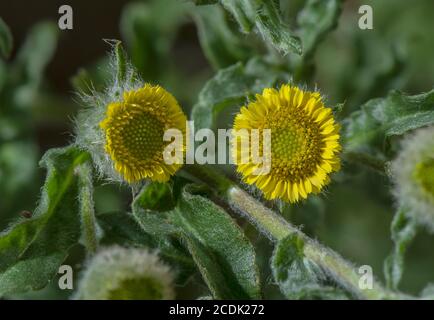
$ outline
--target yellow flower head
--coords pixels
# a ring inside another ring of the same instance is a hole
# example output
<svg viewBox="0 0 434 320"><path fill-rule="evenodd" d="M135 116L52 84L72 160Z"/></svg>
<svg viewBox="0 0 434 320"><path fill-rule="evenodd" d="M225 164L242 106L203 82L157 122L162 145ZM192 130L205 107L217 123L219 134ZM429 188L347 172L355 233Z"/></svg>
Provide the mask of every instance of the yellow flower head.
<svg viewBox="0 0 434 320"><path fill-rule="evenodd" d="M283 85L279 90L267 88L261 94L256 94L256 100L241 108L240 113L236 115L234 122L235 132L245 128L249 133L253 129L259 129L259 150L263 150L262 130L269 129L271 133L271 168L267 174L254 174L260 171L257 164L251 160L251 152L247 153L247 161L239 162L239 155L244 153L237 139L233 139L233 149L234 159L237 164L237 171L243 175L243 181L249 184L255 184L263 193L266 199L273 199L278 198L285 201L294 202L307 197L311 192L318 193L329 181L329 174L340 169L340 162L338 155L341 148L339 142L339 126L335 121L330 108L325 107L319 92L308 92L289 85Z"/></svg>
<svg viewBox="0 0 434 320"><path fill-rule="evenodd" d="M167 181L181 166L181 162L169 165L164 162L163 154L165 147L171 142L163 140L164 132L169 129L179 129L185 137L186 129L186 117L174 97L160 86L145 84L142 88L124 92L122 101L113 102L108 105L105 119L99 124L105 133L105 150L110 156L116 169L127 182L132 183L147 178L153 181ZM181 153L185 154L185 147L183 143Z"/></svg>

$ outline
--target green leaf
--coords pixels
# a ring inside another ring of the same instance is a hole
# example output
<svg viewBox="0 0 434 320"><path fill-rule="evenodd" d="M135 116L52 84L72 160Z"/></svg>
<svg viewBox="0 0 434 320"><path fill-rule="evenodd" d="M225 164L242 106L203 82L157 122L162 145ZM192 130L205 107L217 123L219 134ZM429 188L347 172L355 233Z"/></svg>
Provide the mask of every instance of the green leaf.
<svg viewBox="0 0 434 320"><path fill-rule="evenodd" d="M47 152L41 161L41 165L49 171L43 188L40 202L32 218L19 221L4 232L0 234L0 296L10 293L21 292L43 288L53 277L58 271L59 267L67 256L70 248L79 242L80 228L79 204L77 200L79 189L78 177L75 170L88 159L88 155L72 146L67 148L53 149Z"/></svg>
<svg viewBox="0 0 434 320"><path fill-rule="evenodd" d="M97 221L103 232L101 240L101 245L115 245L115 244L127 247L129 246L134 247L140 247L144 246L151 247L155 247L155 242L151 235L143 231L143 230L131 214L122 212L114 212L110 213L105 213L97 216Z"/></svg>
<svg viewBox="0 0 434 320"><path fill-rule="evenodd" d="M253 29L255 25L255 12L254 7L251 1L245 0L220 0L223 7L233 15L240 27L242 32L246 33L250 33Z"/></svg>
<svg viewBox="0 0 434 320"><path fill-rule="evenodd" d="M158 237L165 237L176 232L176 230L168 219L169 210L174 207L174 200L172 194L172 187L167 183L151 182L145 186L135 198L132 204L133 215L143 230L152 235Z"/></svg>
<svg viewBox="0 0 434 320"><path fill-rule="evenodd" d="M126 53L120 41L118 41L115 46L114 53L115 51L116 62L117 74L116 79L118 83L123 83L125 80L127 76L127 66L126 66L128 58L127 59Z"/></svg>
<svg viewBox="0 0 434 320"><path fill-rule="evenodd" d="M398 91L392 91L387 97L374 99L369 101L361 107L361 109L352 113L344 122L343 138L346 152L356 152L372 154L382 153L385 139L394 135L400 135L412 130L434 123L434 90L417 95L411 96L406 95Z"/></svg>
<svg viewBox="0 0 434 320"><path fill-rule="evenodd" d="M192 195L192 186L187 186L182 192L176 212L171 216L171 220L182 230L189 250L213 296L217 299L260 299L260 292L259 274L255 259L254 249L239 227L225 211L209 200L199 195Z"/></svg>
<svg viewBox="0 0 434 320"><path fill-rule="evenodd" d="M192 119L194 120L195 130L203 128L215 128L218 115L227 108L232 107L240 107L247 102L248 97L256 93L261 92L264 88L273 86L280 82L285 82L289 81L287 75L284 71L277 68L258 58L251 60L245 65L238 63L225 69L219 70L215 76L207 82L199 94L198 101L192 108Z"/></svg>
<svg viewBox="0 0 434 320"><path fill-rule="evenodd" d="M299 27L298 33L302 39L303 47L303 54L305 60L313 56L316 48L323 38L332 30L336 28L340 14L342 10L342 4L343 0L309 0L297 17L297 20Z"/></svg>
<svg viewBox="0 0 434 320"><path fill-rule="evenodd" d="M6 58L10 56L12 50L13 40L12 35L9 28L1 17L0 18L0 54L4 57Z"/></svg>
<svg viewBox="0 0 434 320"><path fill-rule="evenodd" d="M199 39L205 55L214 67L216 69L227 67L239 61L246 61L251 52L244 44L239 37L234 34L227 23L224 13L221 7L216 5L214 6L198 7L193 11L195 20L198 30Z"/></svg>
<svg viewBox="0 0 434 320"><path fill-rule="evenodd" d="M127 4L123 10L121 17L120 26L121 33L126 42L128 51L132 62L145 80L157 80L161 81L162 76L167 70L171 63L170 51L176 36L178 28L183 21L185 13L185 7L183 3L177 1L167 0L153 0L145 3L135 2Z"/></svg>
<svg viewBox="0 0 434 320"><path fill-rule="evenodd" d="M242 31L249 34L255 26L264 39L278 50L284 54L291 52L301 55L302 51L302 46L299 38L293 35L289 29L283 22L280 15L280 11L279 2L274 0L258 0L254 1L248 0L221 0L221 4L232 14L240 26Z"/></svg>
<svg viewBox="0 0 434 320"><path fill-rule="evenodd" d="M161 212L168 211L175 207L175 200L173 194L173 185L169 183L150 182L143 188L139 194L135 199L133 203L133 210L143 209Z"/></svg>
<svg viewBox="0 0 434 320"><path fill-rule="evenodd" d="M242 64L238 63L225 69L220 70L212 79L207 82L199 94L197 104L194 105L192 109L192 119L194 122L196 131L202 128L214 128L218 110L221 110L235 104L242 105L245 101L246 97L250 92L249 87L254 84L254 79L252 76L245 74L245 70Z"/></svg>
<svg viewBox="0 0 434 320"><path fill-rule="evenodd" d="M314 263L308 260L304 255L304 242L298 235L292 234L280 241L277 245L273 254L272 261L272 268L274 279L278 284L283 294L289 299L346 299L347 297L343 291L338 288L333 287L322 270Z"/></svg>
<svg viewBox="0 0 434 320"><path fill-rule="evenodd" d="M393 289L397 289L404 270L404 257L408 247L416 235L417 229L417 224L405 214L405 210L401 208L395 215L391 227L392 239L394 243L393 253L385 259L384 269L387 286Z"/></svg>
<svg viewBox="0 0 434 320"><path fill-rule="evenodd" d="M256 10L256 26L263 37L267 40L280 52L284 54L291 52L301 55L303 51L301 42L299 38L291 33L288 26L282 22L277 1L269 0L261 1Z"/></svg>
<svg viewBox="0 0 434 320"><path fill-rule="evenodd" d="M187 252L179 245L167 238L162 242L162 238L156 237L146 232L138 223L134 216L128 213L115 212L103 214L98 216L98 221L103 231L103 236L100 242L105 245L111 245L115 244L130 247L146 247L160 250L158 253L176 269L181 269L189 274L183 274L184 278L188 277L191 273L193 267L193 263Z"/></svg>
<svg viewBox="0 0 434 320"><path fill-rule="evenodd" d="M174 268L178 269L178 282L182 283L186 281L193 271L193 264L190 256L182 245L178 228L172 222L169 218L173 213L171 210L175 205L173 197L173 186L167 183L162 183L152 182L144 186L140 192L135 198L132 205L132 216L143 234L141 238L146 241L145 245L158 249L167 262ZM137 243L139 237L131 227L133 227L133 223L129 223L123 228L117 227L116 229L118 234L122 234L126 237ZM124 220L128 218L122 217Z"/></svg>

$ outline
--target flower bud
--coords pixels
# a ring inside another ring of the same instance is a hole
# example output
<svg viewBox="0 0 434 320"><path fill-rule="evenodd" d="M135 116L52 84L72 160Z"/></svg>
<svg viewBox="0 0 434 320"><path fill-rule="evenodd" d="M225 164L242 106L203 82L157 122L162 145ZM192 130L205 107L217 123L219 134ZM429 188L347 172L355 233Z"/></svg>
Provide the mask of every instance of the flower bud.
<svg viewBox="0 0 434 320"><path fill-rule="evenodd" d="M391 167L393 176L395 181L395 189L394 194L400 205L406 210L407 214L413 218L420 224L428 226L431 231L434 231L434 127L430 127L418 130L403 141L401 150L397 158L393 162Z"/></svg>
<svg viewBox="0 0 434 320"><path fill-rule="evenodd" d="M104 249L97 253L89 262L80 281L78 292L75 298L86 300L145 300L168 299L174 299L173 280L173 276L168 266L161 262L157 254L151 252L145 249L129 249L115 246L113 247Z"/></svg>

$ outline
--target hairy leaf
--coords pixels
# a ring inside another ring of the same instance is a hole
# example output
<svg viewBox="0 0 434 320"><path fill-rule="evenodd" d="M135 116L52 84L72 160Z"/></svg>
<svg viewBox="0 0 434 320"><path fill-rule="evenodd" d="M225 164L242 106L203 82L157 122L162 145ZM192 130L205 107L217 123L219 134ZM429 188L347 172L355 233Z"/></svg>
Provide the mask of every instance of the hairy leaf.
<svg viewBox="0 0 434 320"><path fill-rule="evenodd" d="M330 285L326 276L320 268L314 263L310 261L305 257L303 252L304 248L304 242L298 235L292 234L279 242L275 249L272 260L272 269L274 278L278 284L283 294L289 299L345 299L347 298L343 291Z"/></svg>
<svg viewBox="0 0 434 320"><path fill-rule="evenodd" d="M144 246L153 247L155 243L150 235L143 231L137 222L131 214L122 212L113 212L111 213L105 213L97 216L97 220L103 232L101 240L101 245L112 245L117 244L117 245L137 247Z"/></svg>
<svg viewBox="0 0 434 320"><path fill-rule="evenodd" d="M284 54L291 52L301 55L302 51L302 46L299 38L293 35L288 26L285 25L282 20L280 14L280 10L278 1L270 0L258 0L254 1L248 0L221 0L221 4L232 14L240 26L242 32L249 33L255 26L263 38L278 50Z"/></svg>
<svg viewBox="0 0 434 320"><path fill-rule="evenodd" d="M246 61L250 53L241 39L234 34L228 25L225 18L224 12L220 6L207 6L205 7L199 7L195 9L194 14L195 19L198 29L199 39L205 55L214 67L216 69L227 67L239 61Z"/></svg>
<svg viewBox="0 0 434 320"><path fill-rule="evenodd" d="M251 1L245 0L220 0L221 4L227 11L231 13L239 25L241 29L241 31L245 33L249 33L253 30L255 23L254 18L255 20L255 10L254 5Z"/></svg>
<svg viewBox="0 0 434 320"><path fill-rule="evenodd" d="M176 232L176 230L168 219L168 213L174 205L174 201L172 195L172 187L166 183L151 182L145 186L135 198L132 204L133 215L143 230L152 235L159 237L165 237Z"/></svg>
<svg viewBox="0 0 434 320"><path fill-rule="evenodd" d="M280 82L284 82L289 81L285 72L274 67L261 59L252 59L245 65L238 63L225 69L218 71L216 75L206 83L199 95L197 103L193 106L192 113L192 118L194 121L196 130L203 128L215 128L217 117L221 112L230 107L236 106L240 107L247 102L248 97L256 93L260 93L264 88L273 86Z"/></svg>
<svg viewBox="0 0 434 320"><path fill-rule="evenodd" d="M343 134L345 148L346 152L378 153L383 151L383 146L386 138L395 135L401 135L408 131L432 124L434 123L434 90L425 93L409 96L397 91L392 91L387 97L374 99L369 101L361 107L361 109L352 113L350 117L345 120Z"/></svg>
<svg viewBox="0 0 434 320"><path fill-rule="evenodd" d="M313 54L317 46L326 35L328 33L336 27L342 8L342 4L343 0L309 0L297 18L300 29L298 31L303 43L303 53L304 59L310 58Z"/></svg>
<svg viewBox="0 0 434 320"><path fill-rule="evenodd" d="M199 195L191 194L191 186L187 186L182 193L176 213L171 219L182 231L186 238L187 245L204 279L215 299L256 299L260 297L259 273L256 265L254 249L239 227L225 211L209 200Z"/></svg>
<svg viewBox="0 0 434 320"><path fill-rule="evenodd" d="M181 243L180 235L177 226L168 218L174 214L172 210L174 206L173 191L172 186L167 183L154 183L146 184L135 198L132 205L133 212L132 216L141 230L142 236L139 236L136 232L136 226L130 221L127 225L122 228L119 227L115 228L111 227L112 231L116 231L117 236L128 239L127 241L134 243L136 246L140 241L145 241L142 245L157 249L161 252L160 253L174 268L178 269L178 282L184 282L190 276L193 271L193 264L190 256ZM124 216L115 218L124 220L129 218Z"/></svg>
<svg viewBox="0 0 434 320"><path fill-rule="evenodd" d="M393 251L389 257L385 260L384 269L387 286L390 288L397 289L403 273L404 267L404 257L408 247L414 238L417 230L415 221L407 217L404 209L400 209L396 214L392 222L391 228L392 238L394 245Z"/></svg>
<svg viewBox="0 0 434 320"><path fill-rule="evenodd" d="M289 27L282 22L278 6L278 2L271 0L266 0L261 2L256 9L256 26L263 37L267 40L280 52L284 54L291 52L301 55L302 53L302 45L300 39L292 34L289 29Z"/></svg>
<svg viewBox="0 0 434 320"><path fill-rule="evenodd" d="M77 200L79 189L78 178L76 174L77 168L88 159L88 154L80 151L73 147L60 149L53 149L47 152L40 164L48 170L46 181L42 190L40 202L31 218L19 221L0 235L0 296L8 293L21 292L43 288L53 277L57 272L59 267L67 256L70 248L78 243L80 235L80 225L79 204Z"/></svg>

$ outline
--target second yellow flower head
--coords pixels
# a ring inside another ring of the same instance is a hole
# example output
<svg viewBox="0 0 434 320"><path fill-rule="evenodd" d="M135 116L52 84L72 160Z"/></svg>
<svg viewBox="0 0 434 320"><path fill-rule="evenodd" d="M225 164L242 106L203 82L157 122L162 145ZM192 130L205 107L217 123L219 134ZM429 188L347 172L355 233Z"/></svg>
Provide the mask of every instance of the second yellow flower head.
<svg viewBox="0 0 434 320"><path fill-rule="evenodd" d="M267 88L260 94L256 95L256 100L241 108L240 112L234 119L234 130L247 129L257 129L261 130L270 129L271 133L271 171L266 174L255 174L258 165L253 161L238 163L237 171L242 174L244 181L249 184L255 184L263 193L266 199L280 199L290 202L296 202L311 193L318 193L329 181L329 174L340 169L340 161L337 155L341 149L339 142L339 125L335 122L331 109L324 106L320 93L304 91L291 85L283 85L279 90ZM243 154L239 143L233 143L233 154ZM258 148L262 151L262 145ZM261 138L259 144L263 143Z"/></svg>

